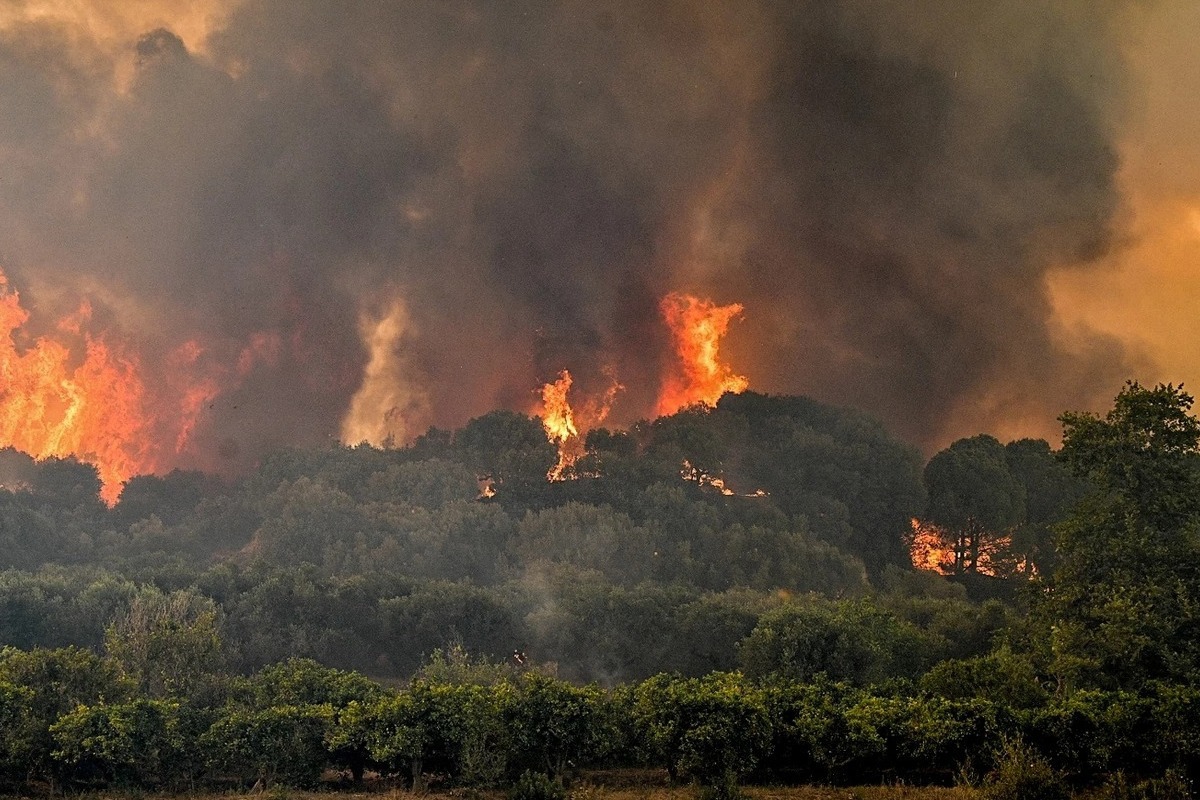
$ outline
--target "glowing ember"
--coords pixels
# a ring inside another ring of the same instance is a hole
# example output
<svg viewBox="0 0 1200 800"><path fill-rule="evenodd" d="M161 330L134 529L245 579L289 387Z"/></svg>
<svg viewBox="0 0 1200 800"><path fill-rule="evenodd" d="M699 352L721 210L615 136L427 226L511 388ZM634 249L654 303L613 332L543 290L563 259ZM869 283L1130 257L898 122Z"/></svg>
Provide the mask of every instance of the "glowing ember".
<svg viewBox="0 0 1200 800"><path fill-rule="evenodd" d="M690 405L701 403L712 406L726 392L740 393L748 387L747 378L736 374L719 360L719 341L725 334L731 320L744 310L740 304L719 306L710 301L679 293L671 293L662 300L659 307L671 331L680 365L679 372L668 377L660 392L656 412L660 416L672 414Z"/></svg>

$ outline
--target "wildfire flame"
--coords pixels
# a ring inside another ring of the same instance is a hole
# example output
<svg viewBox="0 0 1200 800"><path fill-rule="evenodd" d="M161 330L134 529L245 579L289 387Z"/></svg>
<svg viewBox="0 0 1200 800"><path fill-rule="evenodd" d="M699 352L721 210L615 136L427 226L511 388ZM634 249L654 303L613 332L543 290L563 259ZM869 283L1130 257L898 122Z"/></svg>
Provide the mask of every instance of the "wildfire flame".
<svg viewBox="0 0 1200 800"><path fill-rule="evenodd" d="M541 390L542 404L542 424L550 441L558 445L559 455L557 463L546 476L551 480L561 480L565 469L574 459L566 448L567 442L578 438L579 432L574 421L574 415L568 400L568 393L573 381L568 370L563 370L556 381L545 384Z"/></svg>
<svg viewBox="0 0 1200 800"><path fill-rule="evenodd" d="M544 385L541 392L543 408L542 415L543 425L551 441L562 444L579 433L574 421L574 415L568 400L568 393L573 381L569 371L563 370L556 381Z"/></svg>
<svg viewBox="0 0 1200 800"><path fill-rule="evenodd" d="M913 518L911 522L913 534L910 550L910 558L914 568L933 571L943 575L953 574L956 553L953 547L947 544L940 530L931 525L923 524L919 519Z"/></svg>
<svg viewBox="0 0 1200 800"><path fill-rule="evenodd" d="M943 575L955 574L958 553L954 539L938 527L915 518L911 522L913 534L910 549L910 557L914 568L933 571ZM977 573L990 576L1004 576L1016 573L1027 573L1032 569L1026 559L1015 557L1004 557L1013 543L1009 535L994 536L990 542L979 550L974 569Z"/></svg>
<svg viewBox="0 0 1200 800"><path fill-rule="evenodd" d="M719 341L726 333L729 323L743 311L743 306L737 303L719 306L711 301L680 293L670 293L660 302L660 310L671 332L680 365L679 372L671 375L664 381L657 404L656 412L659 417L672 414L690 405L701 403L711 406L726 392L740 393L748 387L748 380L732 371L719 357Z"/></svg>
<svg viewBox="0 0 1200 800"><path fill-rule="evenodd" d="M135 475L160 471L185 449L203 411L220 390L216 374L202 366L203 348L198 342L188 341L166 355L166 375L148 385L139 355L129 342L113 335L89 331L93 315L88 302L53 325L55 333L34 338L23 328L32 316L0 270L0 448L9 446L39 459L72 456L95 465L102 483L101 498L111 506L119 498L124 482Z"/></svg>
<svg viewBox="0 0 1200 800"><path fill-rule="evenodd" d="M144 409L146 392L137 356L99 336L78 332L91 314L86 306L57 326L66 338L81 334L83 353L73 352L69 344L42 336L21 353L18 349L15 336L30 317L21 305L18 293L9 287L6 277L0 272L0 424L0 446L10 446L38 458L73 455L95 463L103 483L102 497L109 503L115 502L125 480L153 464L147 449L147 421Z"/></svg>
<svg viewBox="0 0 1200 800"><path fill-rule="evenodd" d="M577 410L572 407L568 395L573 384L573 379L569 371L565 369L560 372L557 380L544 384L541 390L541 406L536 413L541 417L543 426L549 440L557 446L559 456L556 464L546 476L551 480L563 480L565 472L583 453L583 436L588 430L604 421L608 414L617 393L624 388L611 373L606 371L610 380L609 385L598 398L589 399Z"/></svg>

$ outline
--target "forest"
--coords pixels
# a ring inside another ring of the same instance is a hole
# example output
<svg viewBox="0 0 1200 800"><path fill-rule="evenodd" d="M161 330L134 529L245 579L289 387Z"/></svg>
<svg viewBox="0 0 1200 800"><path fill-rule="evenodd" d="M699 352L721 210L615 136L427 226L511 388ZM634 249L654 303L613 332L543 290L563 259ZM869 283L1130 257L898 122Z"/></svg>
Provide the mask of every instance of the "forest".
<svg viewBox="0 0 1200 800"><path fill-rule="evenodd" d="M237 481L181 471L132 478L111 508L102 501L96 468L75 458L36 460L9 448L0 458L0 783L11 791L316 785L335 773L346 786L373 775L412 787L506 788L520 797L559 796L582 769L653 768L719 797L735 796L741 783L975 785L997 797L1064 797L1083 789L1111 797L1186 797L1200 767L1200 427L1183 387L1127 383L1106 415L1064 412L1061 448L1030 439L1003 443L986 434L959 440L927 460L864 414L803 399L745 392L622 430L592 430L580 456L549 481L560 456L537 418L497 410L452 431L431 429L409 446L279 450Z"/></svg>

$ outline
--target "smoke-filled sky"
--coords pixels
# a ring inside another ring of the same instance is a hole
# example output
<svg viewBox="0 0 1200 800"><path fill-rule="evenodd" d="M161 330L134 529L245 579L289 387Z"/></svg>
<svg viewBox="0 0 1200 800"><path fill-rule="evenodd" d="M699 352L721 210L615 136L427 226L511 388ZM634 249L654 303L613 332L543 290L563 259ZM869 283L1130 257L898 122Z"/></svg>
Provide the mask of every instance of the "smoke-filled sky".
<svg viewBox="0 0 1200 800"><path fill-rule="evenodd" d="M1104 408L1125 379L1191 381L1200 371L1193 330L1200 242L1199 6L1189 1L884 0L587 2L434 0L346 3L323 0L7 0L0 10L0 267L30 313L18 349L89 301L86 325L138 352L148 397L188 397L198 415L185 448L157 464L212 467L247 463L266 447L341 439L406 440L431 425L454 426L496 407L532 410L541 384L569 368L582 398L621 384L611 422L649 416L672 355L658 301L673 290L745 306L723 343L722 356L760 392L803 394L868 410L927 451L974 432L1054 436L1063 409Z"/></svg>

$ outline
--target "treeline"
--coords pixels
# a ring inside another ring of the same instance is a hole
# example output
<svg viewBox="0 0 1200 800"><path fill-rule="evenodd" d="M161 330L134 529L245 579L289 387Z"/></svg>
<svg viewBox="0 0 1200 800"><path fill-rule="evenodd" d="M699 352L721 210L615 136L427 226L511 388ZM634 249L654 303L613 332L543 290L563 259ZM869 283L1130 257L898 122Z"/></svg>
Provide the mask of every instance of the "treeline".
<svg viewBox="0 0 1200 800"><path fill-rule="evenodd" d="M250 670L297 654L377 676L407 677L431 650L457 642L484 656L503 658L517 648L560 665L560 674L582 680L622 680L674 669L688 675L739 667L736 645L750 634L764 613L788 598L863 598L877 593L908 568L907 537L924 501L920 456L866 416L800 399L749 394L724 397L716 409L692 409L623 431L594 430L565 481L545 479L558 457L538 420L509 412L490 413L453 432L434 429L406 448L347 447L274 453L252 474L232 483L191 471L133 478L112 509L101 503L95 468L70 458L36 461L9 449L0 456L0 568L0 644L98 647L103 630L142 585L166 591L193 588L219 607L234 669ZM948 602L918 624L934 630L925 660L980 647L978 635L936 630L956 615L969 623L985 612L929 583L924 590Z"/></svg>
<svg viewBox="0 0 1200 800"><path fill-rule="evenodd" d="M936 687L908 686L906 691L869 689L823 679L804 683L779 679L757 682L734 672L689 679L663 675L609 690L572 684L539 673L438 656L420 676L398 690L306 660L289 660L244 677L190 672L193 682L172 683L174 668L127 671L129 660L105 659L80 649L0 651L0 778L11 790L47 784L56 789L116 788L169 789L263 785L313 786L332 769L349 785L370 772L419 788L432 779L446 786L497 787L530 780L563 781L590 767L655 767L675 778L727 790L741 780L836 784L895 781L918 785L992 780L1014 765L1042 781L1037 796L1044 797L1115 774L1132 783L1148 776L1182 775L1200 759L1194 721L1200 717L1200 688L1158 685L1140 693L1096 690L1014 706L982 696L942 697Z"/></svg>
<svg viewBox="0 0 1200 800"><path fill-rule="evenodd" d="M283 566L310 564L327 575L383 571L413 577L494 585L546 564L568 564L626 586L652 581L717 591L740 587L833 593L859 591L886 566L908 567L906 538L924 503L920 456L867 417L800 399L748 394L723 398L716 409L692 409L623 431L592 430L583 454L561 482L545 480L558 456L537 419L509 412L492 412L453 432L432 429L408 448L347 447L274 453L254 473L230 485L193 471L132 478L112 510L101 504L95 468L70 458L35 461L11 450L0 452L0 482L11 491L0 494L0 565L29 570L51 563L104 565L122 571L177 561L199 567L225 560Z"/></svg>
<svg viewBox="0 0 1200 800"><path fill-rule="evenodd" d="M881 578L881 589L869 596L839 599L740 589L717 593L653 584L625 587L573 571L545 572L536 583L528 579L485 588L464 583L422 581L391 575L326 576L311 568L244 568L224 563L201 572L180 568L124 576L94 569L54 567L36 573L0 572L0 642L25 649L77 645L101 651L107 629L166 597L191 597L191 602L211 605L222 632L221 664L229 671L243 673L292 657L308 657L334 667L357 670L378 677L409 677L433 651L458 646L482 657L504 659L519 651L543 664L554 664L560 677L608 684L669 671L691 676L742 668L758 674L780 669L798 677L823 671L846 680L913 678L941 660L986 654L997 631L1005 627L1011 612L997 602L971 603L961 588L933 576L894 571ZM803 664L792 654L799 638L823 643L806 645Z"/></svg>
<svg viewBox="0 0 1200 800"><path fill-rule="evenodd" d="M274 780L301 785L328 768L413 776L438 773L463 786L551 780L569 764L652 765L720 788L741 779L947 781L953 776L1045 786L1117 781L1113 796L1168 796L1120 781L1198 779L1197 689L1200 673L1200 424L1180 387L1127 384L1106 415L1066 413L1062 450L1026 440L1004 445L986 435L958 441L925 464L866 418L799 399L741 395L622 432L594 431L569 480L545 480L556 457L536 419L500 412L394 450L365 447L278 453L236 485L189 473L133 479L113 509L100 504L94 469L70 460L35 462L8 452L10 492L0 493L0 550L11 568L0 575L0 640L21 646L0 656L0 725L9 781L148 786ZM921 516L950 546L953 580L908 568L907 545Z"/></svg>

